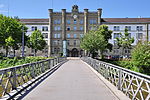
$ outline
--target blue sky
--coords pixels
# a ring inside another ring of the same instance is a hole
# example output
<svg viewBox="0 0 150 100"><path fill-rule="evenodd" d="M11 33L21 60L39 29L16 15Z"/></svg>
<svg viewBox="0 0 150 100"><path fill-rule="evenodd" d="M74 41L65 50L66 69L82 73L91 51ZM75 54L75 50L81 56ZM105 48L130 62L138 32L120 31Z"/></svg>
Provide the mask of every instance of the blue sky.
<svg viewBox="0 0 150 100"><path fill-rule="evenodd" d="M150 5L150 0L0 0L0 13L8 16L17 16L20 18L48 18L48 9L53 7L54 11L61 11L62 7L63 8L67 9L67 11L71 11L71 9L72 5L77 4L79 7L80 11L83 11L84 8L88 8L90 12L91 11L94 11L98 9L96 8L102 8L103 10L103 12L102 17L107 18L125 18L127 17L132 18L136 18L140 16L143 17L150 18L150 8L149 3Z"/></svg>

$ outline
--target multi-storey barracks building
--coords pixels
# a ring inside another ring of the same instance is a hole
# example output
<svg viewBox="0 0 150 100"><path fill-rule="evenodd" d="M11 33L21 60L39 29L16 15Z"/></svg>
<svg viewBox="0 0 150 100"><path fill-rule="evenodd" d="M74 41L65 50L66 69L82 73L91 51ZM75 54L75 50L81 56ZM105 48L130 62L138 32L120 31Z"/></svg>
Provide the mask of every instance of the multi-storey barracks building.
<svg viewBox="0 0 150 100"><path fill-rule="evenodd" d="M38 52L39 55L45 55L54 56L66 51L67 52L67 56L78 56L83 53L82 49L80 47L80 38L86 33L93 28L93 25L100 25L104 24L108 25L109 29L113 31L112 37L113 38L108 41L114 45L116 44L116 39L114 38L119 37L119 32L124 32L125 27L129 30L130 36L130 37L134 37L135 41L134 41L133 45L137 45L138 40L142 39L146 39L150 41L149 37L150 37L149 31L150 25L150 18L103 18L101 17L102 13L102 9L100 8L96 10L98 11L89 11L88 9L84 9L84 11L80 12L77 5L74 5L71 12L67 12L66 9L62 9L61 12L56 12L51 9L48 10L49 14L49 18L43 19L21 19L21 22L25 24L28 28L28 30L27 34L30 35L33 31L37 29L41 31L44 37L47 42L47 47L42 51ZM120 54L120 50L114 46L113 50L111 52L107 50L107 55L118 55ZM30 55L34 52L33 51L32 49L28 50L26 48L26 55ZM130 50L125 50L124 53L130 53ZM66 40L68 42L62 42ZM65 49L67 50L62 50Z"/></svg>

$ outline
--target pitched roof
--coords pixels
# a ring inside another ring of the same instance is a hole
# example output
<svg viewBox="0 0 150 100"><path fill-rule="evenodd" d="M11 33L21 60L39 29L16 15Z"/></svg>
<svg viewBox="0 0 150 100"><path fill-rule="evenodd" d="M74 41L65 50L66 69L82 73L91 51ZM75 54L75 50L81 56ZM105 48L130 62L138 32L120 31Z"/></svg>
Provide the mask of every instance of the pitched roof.
<svg viewBox="0 0 150 100"><path fill-rule="evenodd" d="M150 18L102 18L103 22L112 23L150 23Z"/></svg>
<svg viewBox="0 0 150 100"><path fill-rule="evenodd" d="M47 18L43 18L39 19L20 19L20 21L24 23L33 22L31 23L35 22L35 23L39 22L43 23L41 22L49 22L49 19Z"/></svg>
<svg viewBox="0 0 150 100"><path fill-rule="evenodd" d="M150 23L150 18L102 18L102 22L111 23ZM21 22L26 23L48 23L49 21L49 19L47 18L41 18L37 19L20 19Z"/></svg>

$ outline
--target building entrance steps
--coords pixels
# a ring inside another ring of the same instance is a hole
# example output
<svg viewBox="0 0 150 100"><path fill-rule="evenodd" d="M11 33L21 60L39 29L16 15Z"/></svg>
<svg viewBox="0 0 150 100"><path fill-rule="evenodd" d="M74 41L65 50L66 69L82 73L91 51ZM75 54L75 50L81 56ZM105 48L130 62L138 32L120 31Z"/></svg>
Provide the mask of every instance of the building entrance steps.
<svg viewBox="0 0 150 100"><path fill-rule="evenodd" d="M119 98L105 85L103 81L100 80L97 76L88 66L88 65L79 59L72 59L70 60L64 64L56 71L35 88L28 94L22 99L25 100L119 100Z"/></svg>

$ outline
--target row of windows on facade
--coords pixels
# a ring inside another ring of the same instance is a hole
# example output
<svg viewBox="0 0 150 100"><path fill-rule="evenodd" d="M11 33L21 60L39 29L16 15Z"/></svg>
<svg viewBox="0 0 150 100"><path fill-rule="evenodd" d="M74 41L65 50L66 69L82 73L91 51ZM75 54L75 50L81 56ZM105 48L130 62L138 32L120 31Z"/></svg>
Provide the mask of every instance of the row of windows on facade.
<svg viewBox="0 0 150 100"><path fill-rule="evenodd" d="M48 31L48 26L42 26L42 31ZM31 28L31 32L32 31L38 30L37 26L32 26Z"/></svg>
<svg viewBox="0 0 150 100"><path fill-rule="evenodd" d="M77 38L77 34L73 34L67 33L66 38ZM137 37L135 38L139 39L142 39L143 37L143 33L137 33ZM114 39L119 38L121 37L120 33L114 33L114 38L113 36ZM61 34L59 33L55 33L54 36L54 38L61 38ZM48 38L48 33L43 33L43 37L45 38ZM80 34L80 37L78 38L82 38L84 34ZM129 38L131 38L131 33L129 33Z"/></svg>
<svg viewBox="0 0 150 100"><path fill-rule="evenodd" d="M61 30L61 26L56 26L55 25L54 30L57 31ZM67 26L66 30L69 31L71 30L71 27L69 26ZM73 30L77 30L77 26L75 26L74 25ZM83 31L83 25L82 27L81 25L79 30Z"/></svg>
<svg viewBox="0 0 150 100"><path fill-rule="evenodd" d="M58 46L62 44L61 41L62 40L53 40L53 44L54 46ZM72 45L76 46L77 44L77 40L73 40L73 43L72 41L73 44L71 44L71 40L67 40L67 45Z"/></svg>
<svg viewBox="0 0 150 100"><path fill-rule="evenodd" d="M136 29L138 31L143 31L143 26L137 26ZM114 31L120 31L120 26L114 26ZM42 31L48 31L48 26L43 26L42 29ZM61 30L61 27L60 26L56 26L55 25L54 30ZM37 30L37 26L32 26L31 29L33 31ZM128 29L128 31L131 31L131 26L125 26L126 29ZM71 30L70 26L68 26L66 30L68 31ZM77 26L75 26L74 25L73 30L77 30ZM94 23L95 23L95 20L92 20L89 22ZM83 26L80 26L80 30L83 30ZM91 26L90 29L92 28Z"/></svg>
<svg viewBox="0 0 150 100"><path fill-rule="evenodd" d="M136 38L138 39L142 39L143 37L143 33L137 33L136 36L137 34ZM121 36L121 34L119 33L114 33L114 39L122 37ZM128 37L131 38L131 33L129 33Z"/></svg>
<svg viewBox="0 0 150 100"><path fill-rule="evenodd" d="M80 26L78 30L77 26L74 26L73 29L74 30L76 31L77 30L83 31L84 27L83 29L83 26ZM56 31L60 31L61 30L61 26L55 26L54 29ZM96 30L98 28L91 26L89 26L89 30ZM71 27L69 26L67 26L66 30L69 31L71 30Z"/></svg>
<svg viewBox="0 0 150 100"><path fill-rule="evenodd" d="M120 54L122 51L119 50L121 49L113 49L111 52L114 54ZM122 52L125 53L131 53L131 50L130 49L126 49ZM111 51L109 50L105 50L104 53L109 54L107 53Z"/></svg>
<svg viewBox="0 0 150 100"><path fill-rule="evenodd" d="M67 33L66 38L77 38L77 34L73 34ZM61 34L59 33L55 33L54 36L54 38L61 38ZM82 38L83 37L83 33L82 35L81 33L79 38Z"/></svg>
<svg viewBox="0 0 150 100"><path fill-rule="evenodd" d="M143 26L137 26L136 29L138 31L143 31ZM120 26L114 26L114 31L120 31ZM130 31L132 30L131 26L125 26L125 30L126 28L129 32Z"/></svg>
<svg viewBox="0 0 150 100"><path fill-rule="evenodd" d="M84 20L83 22L83 19L78 21L79 20L75 19L73 20L73 24L77 24L79 21L79 24L83 24ZM97 24L97 20L95 19L90 19L89 22L89 24ZM54 24L61 24L61 20L60 19L56 19L55 21L54 19ZM71 24L71 20L66 20L67 25L68 24Z"/></svg>

